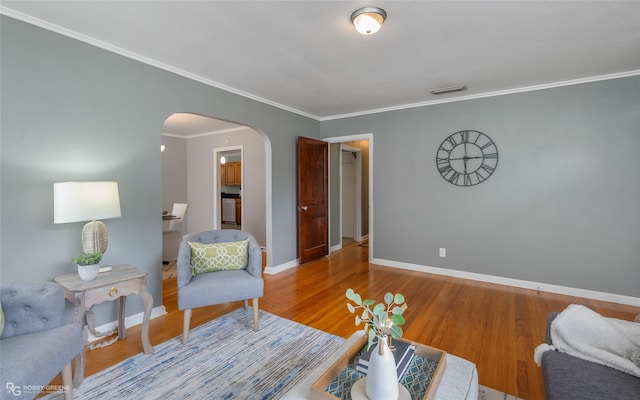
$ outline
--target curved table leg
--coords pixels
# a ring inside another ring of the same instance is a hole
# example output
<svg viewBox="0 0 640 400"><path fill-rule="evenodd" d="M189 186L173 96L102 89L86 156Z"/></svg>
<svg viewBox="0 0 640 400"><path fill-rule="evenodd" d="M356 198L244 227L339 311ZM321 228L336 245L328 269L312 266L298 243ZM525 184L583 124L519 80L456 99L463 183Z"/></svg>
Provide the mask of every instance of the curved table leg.
<svg viewBox="0 0 640 400"><path fill-rule="evenodd" d="M142 332L142 342L145 355L146 354L153 354L155 351L151 345L149 341L149 325L153 301L152 295L148 292L144 283L143 284L140 291L140 295L144 301L144 310Z"/></svg>

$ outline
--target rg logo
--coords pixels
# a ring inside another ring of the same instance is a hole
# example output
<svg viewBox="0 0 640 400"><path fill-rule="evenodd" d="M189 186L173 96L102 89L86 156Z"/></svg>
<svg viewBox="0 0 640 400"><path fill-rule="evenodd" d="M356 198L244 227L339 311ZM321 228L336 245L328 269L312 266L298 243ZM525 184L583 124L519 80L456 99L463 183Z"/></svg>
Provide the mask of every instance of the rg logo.
<svg viewBox="0 0 640 400"><path fill-rule="evenodd" d="M19 386L17 386L11 382L7 382L6 385L6 392L15 396L20 396L22 393L21 387Z"/></svg>

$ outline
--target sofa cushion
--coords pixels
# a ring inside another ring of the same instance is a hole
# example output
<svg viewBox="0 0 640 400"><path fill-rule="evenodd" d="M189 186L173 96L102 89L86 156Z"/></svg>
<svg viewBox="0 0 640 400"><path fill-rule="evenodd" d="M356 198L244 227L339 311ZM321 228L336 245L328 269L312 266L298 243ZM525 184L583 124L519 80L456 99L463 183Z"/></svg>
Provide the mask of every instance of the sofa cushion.
<svg viewBox="0 0 640 400"><path fill-rule="evenodd" d="M178 304L180 310L189 309L215 304L221 304L245 299L262 297L264 292L264 283L263 279L254 277L246 270L230 270L226 271L219 271L207 274L201 274L194 276L189 285L180 288L178 292ZM214 291L210 290L213 286L217 289Z"/></svg>
<svg viewBox="0 0 640 400"><path fill-rule="evenodd" d="M191 249L191 267L193 276L204 273L223 270L236 270L246 268L248 260L248 246L249 238L244 240L233 242L226 242L206 244L197 242L188 242Z"/></svg>
<svg viewBox="0 0 640 400"><path fill-rule="evenodd" d="M597 364L555 351L546 351L542 356L542 369L545 391L547 400L588 399L626 400L636 398L640 392L640 379L628 374L603 365Z"/></svg>

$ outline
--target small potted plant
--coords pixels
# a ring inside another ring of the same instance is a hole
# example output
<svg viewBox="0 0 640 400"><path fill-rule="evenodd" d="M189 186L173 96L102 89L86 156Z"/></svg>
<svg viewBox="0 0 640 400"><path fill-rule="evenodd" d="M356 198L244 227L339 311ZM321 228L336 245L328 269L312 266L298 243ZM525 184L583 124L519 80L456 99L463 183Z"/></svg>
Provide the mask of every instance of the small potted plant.
<svg viewBox="0 0 640 400"><path fill-rule="evenodd" d="M363 322L365 333L368 337L367 350L377 341L377 349L371 353L366 381L366 393L369 399L378 400L398 399L399 391L397 371L394 357L389 346L389 337L400 338L404 332L400 326L406 322L402 314L406 308L404 296L400 293L396 294L389 293L385 294L383 303L378 303L374 300L370 299L363 300L359 294L355 293L350 287L346 292L346 298L356 304L347 303L347 308L352 314L358 312L355 318L355 323L358 327Z"/></svg>
<svg viewBox="0 0 640 400"><path fill-rule="evenodd" d="M73 257L71 261L77 265L79 274L81 279L85 281L90 281L96 278L98 274L100 266L99 263L103 255L101 252L95 252L93 253L83 253Z"/></svg>

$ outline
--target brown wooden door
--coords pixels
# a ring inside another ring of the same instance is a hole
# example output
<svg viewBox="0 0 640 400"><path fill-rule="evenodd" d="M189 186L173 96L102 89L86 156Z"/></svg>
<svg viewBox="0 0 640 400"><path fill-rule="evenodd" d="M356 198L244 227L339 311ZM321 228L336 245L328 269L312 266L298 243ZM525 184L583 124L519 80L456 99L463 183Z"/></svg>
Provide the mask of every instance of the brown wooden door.
<svg viewBox="0 0 640 400"><path fill-rule="evenodd" d="M303 137L298 137L298 254L300 265L329 254L328 238L328 143Z"/></svg>

